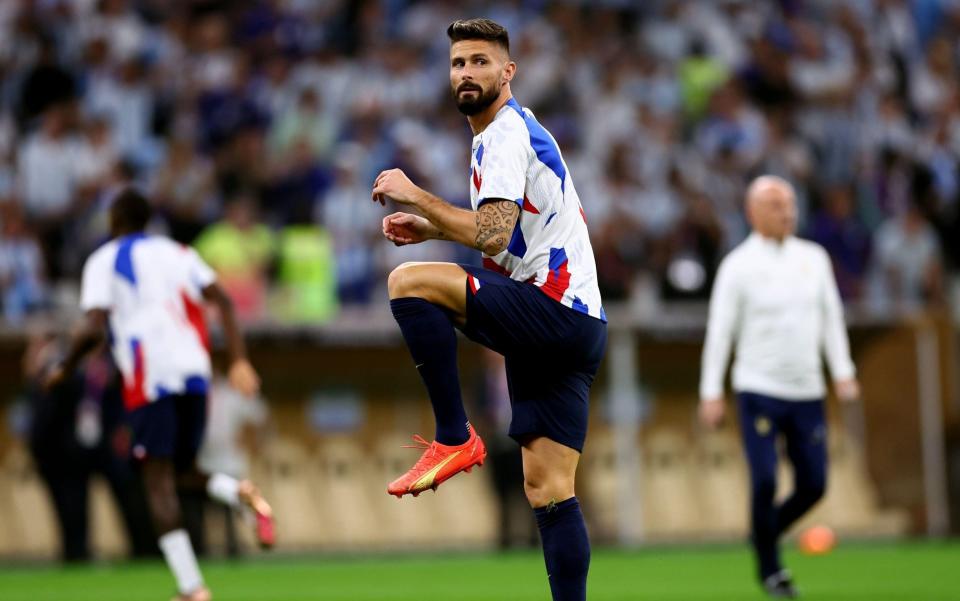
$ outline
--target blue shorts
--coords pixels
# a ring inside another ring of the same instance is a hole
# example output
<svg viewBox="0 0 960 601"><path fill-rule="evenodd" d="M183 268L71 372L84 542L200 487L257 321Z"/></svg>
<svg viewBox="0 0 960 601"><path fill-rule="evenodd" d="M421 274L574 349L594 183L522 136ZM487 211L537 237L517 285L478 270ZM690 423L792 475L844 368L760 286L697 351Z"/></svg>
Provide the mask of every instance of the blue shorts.
<svg viewBox="0 0 960 601"><path fill-rule="evenodd" d="M468 338L504 355L513 416L508 434L520 443L532 436L543 436L581 452L587 429L590 389L604 354L607 335L606 324L600 320L567 307L549 297L534 285L514 280L492 271L469 265L460 265L466 272L481 282L475 293L467 280L466 321L461 330Z"/></svg>
<svg viewBox="0 0 960 601"><path fill-rule="evenodd" d="M203 440L206 421L207 398L205 394L183 394L165 396L137 408L128 413L128 420L133 433L132 447L134 457L140 460L151 458L171 459L177 471L187 471L194 468L197 455Z"/></svg>

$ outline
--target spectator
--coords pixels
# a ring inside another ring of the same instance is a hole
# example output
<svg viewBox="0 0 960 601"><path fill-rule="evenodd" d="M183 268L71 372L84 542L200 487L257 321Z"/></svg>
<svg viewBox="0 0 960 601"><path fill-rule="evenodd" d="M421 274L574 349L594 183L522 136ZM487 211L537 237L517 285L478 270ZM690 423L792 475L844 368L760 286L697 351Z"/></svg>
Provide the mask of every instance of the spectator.
<svg viewBox="0 0 960 601"><path fill-rule="evenodd" d="M745 170L753 168L762 157L766 139L766 125L760 114L754 109L745 103L740 90L733 81L720 87L711 95L707 113L695 132L696 144L708 160L721 158L726 155L734 159L738 167Z"/></svg>
<svg viewBox="0 0 960 601"><path fill-rule="evenodd" d="M938 37L931 41L923 58L910 72L910 99L914 107L924 116L930 115L945 107L947 103L954 100L958 91L957 84L957 72L954 57L955 50L950 39L946 37Z"/></svg>
<svg viewBox="0 0 960 601"><path fill-rule="evenodd" d="M363 149L355 145L344 145L337 150L335 184L318 205L315 220L329 231L332 238L335 254L337 293L340 302L345 305L365 305L370 302L377 280L375 254L376 242L381 236L380 225L383 214L380 207L370 201L369 184L360 177L364 156Z"/></svg>
<svg viewBox="0 0 960 601"><path fill-rule="evenodd" d="M911 311L943 302L943 264L940 247L934 230L926 220L916 203L910 203L903 214L890 218L880 225L876 235L874 260L871 267L872 289L871 305L874 309L883 310L897 309Z"/></svg>
<svg viewBox="0 0 960 601"><path fill-rule="evenodd" d="M152 138L150 129L153 116L153 97L146 78L145 65L136 60L129 60L119 65L116 78L105 78L88 92L86 108L93 114L108 115L111 120L115 146L124 157L138 165L154 165L157 161L157 148Z"/></svg>
<svg viewBox="0 0 960 601"><path fill-rule="evenodd" d="M301 91L296 105L289 110L278 114L270 133L270 148L275 154L283 157L292 153L296 142L305 141L311 155L320 160L328 157L337 134L335 123L321 105L319 95L312 89L308 88Z"/></svg>
<svg viewBox="0 0 960 601"><path fill-rule="evenodd" d="M705 195L696 191L683 181L680 173L675 170L671 173L671 181L678 192L678 202L683 204L683 213L678 223L666 241L666 263L661 272L661 290L664 300L708 300L718 265L722 256L723 242L723 231L712 205Z"/></svg>
<svg viewBox="0 0 960 601"><path fill-rule="evenodd" d="M51 108L70 103L75 97L76 85L72 74L59 63L55 42L39 33L35 32L40 40L39 55L37 61L25 75L20 94L19 113L19 122L22 129L30 125L34 117L45 115Z"/></svg>
<svg viewBox="0 0 960 601"><path fill-rule="evenodd" d="M728 80L729 75L725 66L717 60L708 56L702 40L694 40L691 44L689 55L682 61L679 67L679 76L684 108L687 116L695 120L700 118L706 109L713 93Z"/></svg>
<svg viewBox="0 0 960 601"><path fill-rule="evenodd" d="M322 323L334 317L338 309L336 274L333 242L329 233L322 227L313 222L311 213L294 216L293 222L281 229L278 237L277 250L278 311L276 316L286 320L301 322Z"/></svg>
<svg viewBox="0 0 960 601"><path fill-rule="evenodd" d="M171 238L185 244L191 244L217 213L213 164L208 159L196 152L192 140L182 137L176 137L169 142L166 159L159 168L152 184L153 190L152 196L163 214L169 226Z"/></svg>
<svg viewBox="0 0 960 601"><path fill-rule="evenodd" d="M106 41L112 60L122 63L138 57L144 49L147 33L146 23L131 9L127 0L101 0L97 5L97 10L92 14L78 14L79 34L83 40L102 38Z"/></svg>
<svg viewBox="0 0 960 601"><path fill-rule="evenodd" d="M807 233L807 237L823 246L831 257L839 291L844 301L857 300L862 297L864 281L867 274L871 249L870 232L857 214L853 190L848 186L834 185L825 190L820 208L813 219Z"/></svg>
<svg viewBox="0 0 960 601"><path fill-rule="evenodd" d="M43 259L40 246L28 230L19 205L8 202L0 204L0 302L2 306L4 318L11 324L21 324L28 314L48 307L48 296Z"/></svg>
<svg viewBox="0 0 960 601"><path fill-rule="evenodd" d="M77 157L75 165L78 189L85 195L94 194L101 189L109 182L111 173L119 159L120 155L113 138L111 125L107 118L96 116L89 119L84 125L77 151Z"/></svg>
<svg viewBox="0 0 960 601"><path fill-rule="evenodd" d="M230 201L225 208L224 218L203 231L194 243L200 255L218 273L218 280L233 300L238 318L247 321L263 317L267 298L267 278L274 252L274 236L268 227L258 222L256 204L248 194L241 194Z"/></svg>
<svg viewBox="0 0 960 601"><path fill-rule="evenodd" d="M47 271L54 279L61 275L60 257L65 235L64 228L76 208L74 204L77 173L78 143L69 131L70 107L62 104L51 107L44 113L40 130L29 137L20 149L17 164L20 181L20 197L23 202L28 221L43 243Z"/></svg>

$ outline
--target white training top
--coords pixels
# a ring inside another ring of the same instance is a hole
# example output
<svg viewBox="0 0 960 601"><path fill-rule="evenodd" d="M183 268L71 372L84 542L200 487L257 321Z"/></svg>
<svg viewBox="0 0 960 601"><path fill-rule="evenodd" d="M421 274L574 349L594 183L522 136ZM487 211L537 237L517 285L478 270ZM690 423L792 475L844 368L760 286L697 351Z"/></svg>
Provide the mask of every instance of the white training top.
<svg viewBox="0 0 960 601"><path fill-rule="evenodd" d="M241 435L245 425L262 426L269 418L269 411L263 399L258 396L246 396L235 389L226 379L218 378L212 382L207 405L207 421L202 445L197 460L199 466L205 474L222 473L238 478L243 478L249 475L249 453L241 443Z"/></svg>
<svg viewBox="0 0 960 601"><path fill-rule="evenodd" d="M81 287L81 308L85 311L100 309L109 311L111 343L114 358L123 376L125 405L132 409L164 396L187 393L206 394L211 372L207 333L202 304L202 289L216 281L214 272L192 249L164 237L134 234L107 242L93 253L84 266Z"/></svg>
<svg viewBox="0 0 960 601"><path fill-rule="evenodd" d="M736 392L754 392L788 400L821 400L826 393L822 370L821 351L825 353L832 377L836 380L852 378L856 372L850 356L843 316L843 309L827 253L816 243L789 237L781 244L753 233L721 262L711 297L707 333L703 351L700 390L701 400L716 398L723 394L723 382L732 342L736 339L736 358L733 370L733 386Z"/></svg>
<svg viewBox="0 0 960 601"><path fill-rule="evenodd" d="M508 200L516 202L522 210L507 249L493 257L483 255L483 267L502 273L515 280L531 282L552 298L573 309L606 321L597 282L596 265L586 226L586 218L572 180L555 140L536 120L530 110L522 108L512 97L485 130L473 138L471 165L471 202L475 211L487 201Z"/></svg>

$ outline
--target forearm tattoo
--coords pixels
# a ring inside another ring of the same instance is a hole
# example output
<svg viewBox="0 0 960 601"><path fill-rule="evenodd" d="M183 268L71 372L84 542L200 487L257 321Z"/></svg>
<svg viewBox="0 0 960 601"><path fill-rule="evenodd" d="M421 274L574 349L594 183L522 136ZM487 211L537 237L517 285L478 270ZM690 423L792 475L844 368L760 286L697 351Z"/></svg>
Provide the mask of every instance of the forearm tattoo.
<svg viewBox="0 0 960 601"><path fill-rule="evenodd" d="M477 234L474 247L490 255L499 254L507 245L515 225L520 209L517 203L506 200L486 203L476 211Z"/></svg>

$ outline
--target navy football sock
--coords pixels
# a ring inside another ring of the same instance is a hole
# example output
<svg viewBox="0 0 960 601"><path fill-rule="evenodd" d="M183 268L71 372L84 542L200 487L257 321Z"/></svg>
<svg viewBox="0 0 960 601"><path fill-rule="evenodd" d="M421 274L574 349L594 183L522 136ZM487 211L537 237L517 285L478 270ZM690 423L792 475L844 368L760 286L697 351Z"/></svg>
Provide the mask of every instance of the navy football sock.
<svg viewBox="0 0 960 601"><path fill-rule="evenodd" d="M586 587L590 558L590 546L583 516L577 498L573 497L561 502L534 509L541 536L544 555L553 601L584 601L586 597Z"/></svg>
<svg viewBox="0 0 960 601"><path fill-rule="evenodd" d="M436 420L436 440L445 445L458 445L468 441L467 419L463 405L457 368L457 340L453 324L445 311L440 307L420 298L407 297L390 300L391 308L422 379L427 389Z"/></svg>

